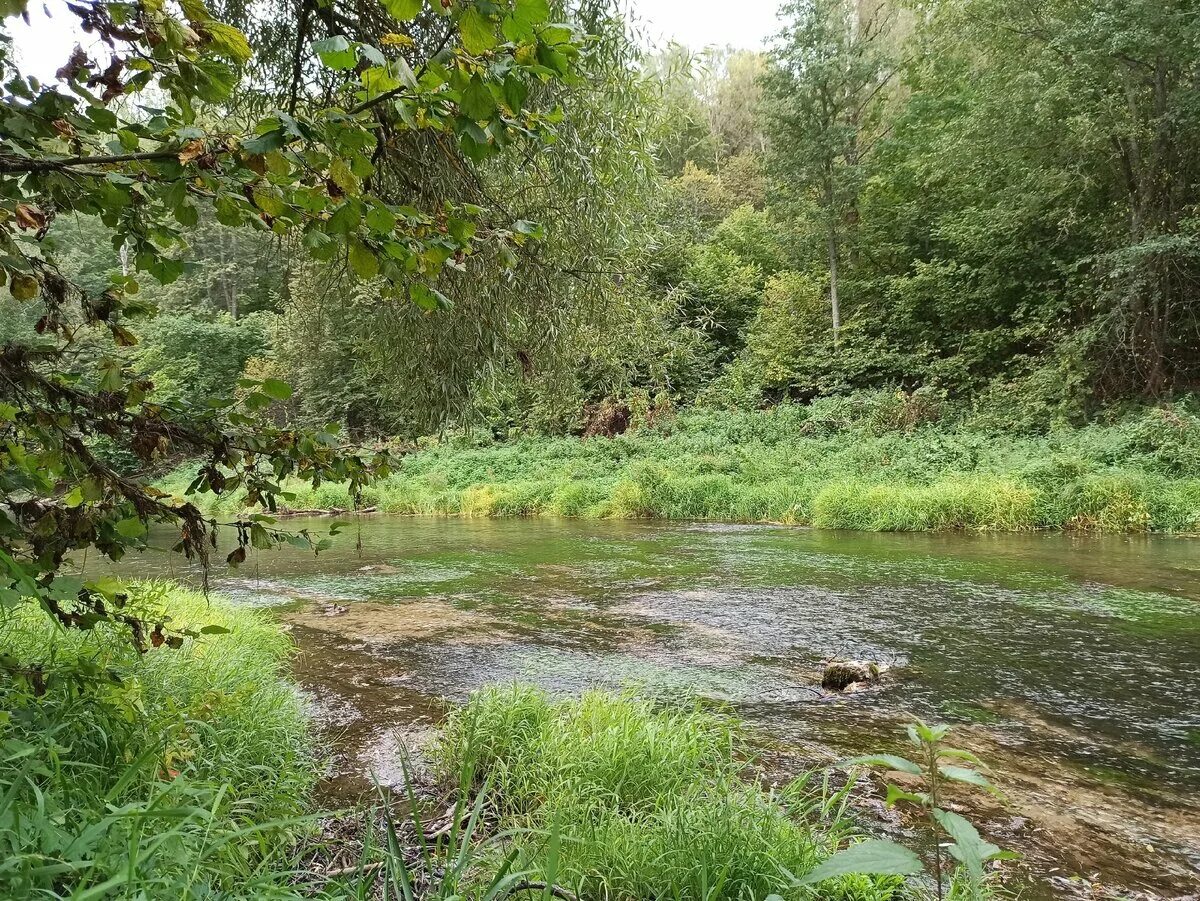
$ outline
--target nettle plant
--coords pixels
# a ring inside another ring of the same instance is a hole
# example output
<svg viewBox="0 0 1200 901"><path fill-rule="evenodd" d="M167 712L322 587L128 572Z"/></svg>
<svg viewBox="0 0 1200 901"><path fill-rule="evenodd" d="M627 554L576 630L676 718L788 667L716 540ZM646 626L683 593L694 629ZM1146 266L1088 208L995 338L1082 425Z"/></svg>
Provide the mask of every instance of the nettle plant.
<svg viewBox="0 0 1200 901"><path fill-rule="evenodd" d="M240 29L218 19L202 0L74 0L66 5L92 49L75 48L49 85L20 69L8 25L26 12L27 0L0 0L0 305L31 324L29 335L0 343L0 609L36 600L65 627L89 628L102 619L127 625L137 646L179 643L179 635L125 613L126 594L118 582L65 577L60 571L69 555L94 550L112 559L145 545L150 525L170 526L177 534L174 549L206 565L218 527L190 502L154 489L149 475L166 461L188 457L202 460L189 493L245 490L248 503L275 511L285 479L347 482L354 493L392 465L387 455L347 444L333 427L311 432L280 426L268 413L292 388L277 379L243 382L240 397L213 398L200 408L160 399L130 364L138 321L156 313L139 295L139 281L172 282L187 267L189 234L204 213L226 227L268 232L331 266L343 268L432 313L450 305L436 284L446 269L464 269L480 253L511 266L542 230L535 222L506 220L440 182L422 181L426 169L409 152L415 145L444 155L452 169L471 181L473 165L513 147L529 154L553 141L563 114L554 101L556 84L572 83L586 37L553 19L549 0L305 0L296 8L249 5L240 11L253 25L291 34L292 41L264 40L261 59ZM92 215L102 222L125 265L102 291L75 285L56 259L52 227L57 216ZM244 560L247 546L268 547L284 539L319 550L321 541L277 529L269 513L228 523L238 542L228 562Z"/></svg>
<svg viewBox="0 0 1200 901"><path fill-rule="evenodd" d="M921 778L924 790L912 790L889 782L887 788L886 805L909 804L921 811L933 848L933 874L938 898L942 899L947 868L944 851L961 867L969 897L976 899L983 897L988 862L1017 858L1017 853L1004 850L982 838L975 826L962 816L943 808L945 785L950 782L966 784L998 796L999 792L979 770L987 767L974 753L944 743L951 727L944 725L930 726L918 719L907 726L908 739L917 751L917 761L891 754L868 755L845 761L846 766L880 767ZM889 840L875 839L853 845L831 856L801 881L806 885L835 876L852 873L910 875L925 873L925 864L913 850Z"/></svg>

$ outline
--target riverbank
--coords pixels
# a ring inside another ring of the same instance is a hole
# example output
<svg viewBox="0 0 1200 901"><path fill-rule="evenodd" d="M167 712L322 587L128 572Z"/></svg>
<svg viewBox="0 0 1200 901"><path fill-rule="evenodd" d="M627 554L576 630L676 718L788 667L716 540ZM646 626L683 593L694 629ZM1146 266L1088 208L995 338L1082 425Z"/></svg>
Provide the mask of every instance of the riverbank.
<svg viewBox="0 0 1200 901"><path fill-rule="evenodd" d="M397 473L364 491L362 505L385 513L487 516L499 515L772 522L864 531L1039 530L1130 533L1200 531L1200 417L1181 409L1147 409L1119 421L1028 436L999 433L927 417L901 394L893 404L874 395L783 406L757 413L689 412L609 438L521 438L500 442L455 438L431 443L405 457ZM290 485L292 509L349 509L353 500L341 485ZM201 498L213 511L230 512L243 504L237 494L221 498ZM186 465L161 485L181 494L194 474Z"/></svg>
<svg viewBox="0 0 1200 901"><path fill-rule="evenodd" d="M322 774L313 725L284 669L292 647L288 634L264 612L158 582L132 585L124 612L165 624L164 637L139 654L123 627L100 621L88 629L61 630L41 610L17 606L0 625L0 651L8 668L23 675L0 688L0 823L5 824L0 896L67 895L93 898L211 896L339 899L371 896L386 883L385 897L412 899L455 896L496 901L551 885L559 898L642 898L657 894L699 901L778 895L792 900L814 896L798 879L862 834L846 815L848 787L835 791L815 776L766 792L754 780L738 723L725 715L596 692L572 701L555 700L535 688L486 689L452 712L427 752L432 766L395 797L336 813L317 809L311 791ZM879 901L930 895L924 883L844 871L820 882L820 898ZM330 867L330 843L350 829L351 865Z"/></svg>
<svg viewBox="0 0 1200 901"><path fill-rule="evenodd" d="M313 734L298 693L285 676L291 639L263 613L160 582L134 584L123 612L166 624L165 638L145 636L151 647L139 655L127 627L100 620L89 628L61 629L42 609L25 605L7 610L0 623L0 652L9 671L24 671L24 678L6 678L0 692L0 858L0 896L144 897L271 896L286 892L300 840L314 831L309 795L320 775ZM207 631L178 641L178 630Z"/></svg>

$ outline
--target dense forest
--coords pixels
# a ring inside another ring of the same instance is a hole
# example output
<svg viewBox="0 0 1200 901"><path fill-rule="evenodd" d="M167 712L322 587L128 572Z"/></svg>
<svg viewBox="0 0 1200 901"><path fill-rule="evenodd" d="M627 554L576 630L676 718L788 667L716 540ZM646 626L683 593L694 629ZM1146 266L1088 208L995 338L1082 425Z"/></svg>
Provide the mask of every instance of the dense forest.
<svg viewBox="0 0 1200 901"><path fill-rule="evenodd" d="M758 749L726 711L655 704L630 694L559 699L532 688L486 688L450 711L438 694L439 723L414 777L406 746L387 746L401 778L349 812L313 800L331 755L289 673L293 640L275 614L208 595L210 574L258 564L286 545L321 568L345 523L282 513L553 514L598 519L724 520L866 531L1200 532L1200 9L1191 0L793 0L764 50L651 45L637 17L616 0L72 0L37 21L29 0L0 0L0 896L634 900L987 898L1006 894L1011 854L983 836L954 791L997 795L972 749L950 746L949 727L915 720L900 727L903 751L845 761L851 777L756 770ZM1061 606L1091 606L1088 623L1116 648L1186 620L1154 609L1160 582L1132 580L1127 594L1084 585ZM822 666L798 696L878 690L886 635L861 644L872 659L808 661ZM1196 747L1195 717L1170 709L1166 749L1106 773L1105 793ZM869 837L853 808L871 767L885 771L873 810L902 805L904 844ZM33 76L29 27L78 38L51 80ZM170 549L196 590L120 568ZM1184 884L1184 853L1162 848L1146 866L1152 886ZM1115 722L1086 694L1087 735L1049 726L1054 754ZM1187 698L1114 663L1122 682L1186 707ZM570 621L571 642L594 628L557 594L546 606ZM322 588L395 571L395 560L332 575ZM409 675L346 676L389 698ZM470 616L500 595L489 588L440 616ZM651 643L679 624L645 621L636 640ZM761 649L737 665L775 683ZM1142 834L1107 859L1157 853ZM1091 656L1093 635L1069 631L1075 661ZM386 647L370 663L407 658L419 642ZM350 613L324 593L321 622ZM961 593L1003 601L1022 586ZM521 635L544 627L521 605ZM994 711L973 708L971 724L995 723ZM1039 595L1019 615L1054 606Z"/></svg>
<svg viewBox="0 0 1200 901"><path fill-rule="evenodd" d="M417 193L450 194L463 203L497 202L513 220L529 223L531 243L517 256L477 254L441 272L435 310L389 296L382 279L363 276L344 253L316 262L298 236L231 229L219 210L197 212L165 286L145 285L140 296L163 311L125 353L159 398L191 403L236 390L239 378L277 377L295 387L282 419L317 428L334 418L361 439L410 438L448 428L484 428L498 435L612 430L603 420L691 406L750 409L874 388L919 393L958 404L982 428L1036 432L1084 422L1123 402L1165 401L1185 395L1200 377L1200 318L1197 311L1197 31L1188 4L949 2L909 4L825 0L790 5L769 52L644 50L631 26L599 6L575 11L593 37L575 78L538 102L570 111L546 151L513 160L449 160L429 148L414 148L395 175ZM131 265L96 216L58 216L43 241L58 248L63 271L84 287L101 288ZM295 35L272 34L270 46L289 59ZM26 309L8 299L5 329L12 333Z"/></svg>

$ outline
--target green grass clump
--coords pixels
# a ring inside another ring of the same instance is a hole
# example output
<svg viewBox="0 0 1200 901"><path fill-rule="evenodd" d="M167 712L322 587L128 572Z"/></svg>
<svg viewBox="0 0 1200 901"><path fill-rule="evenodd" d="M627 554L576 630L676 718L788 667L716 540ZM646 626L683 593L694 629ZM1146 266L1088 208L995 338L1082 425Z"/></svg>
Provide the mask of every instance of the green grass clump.
<svg viewBox="0 0 1200 901"><path fill-rule="evenodd" d="M803 779L770 794L743 776L742 745L737 729L727 719L698 709L660 710L644 700L595 692L573 701L556 701L537 689L517 686L485 689L450 717L433 752L435 769L444 780L457 784L459 774L468 769L485 788L502 830L510 830L521 868L592 898L760 899L773 892L791 898L816 897L814 890L796 887L794 878L809 871L852 831L842 815L843 796L822 794ZM821 884L820 898L884 899L898 896L902 886L898 879L849 876Z"/></svg>
<svg viewBox="0 0 1200 901"><path fill-rule="evenodd" d="M135 585L125 611L175 628L217 626L230 631L185 639L178 650L164 645L138 655L125 627L102 621L89 630L62 630L43 610L25 605L5 612L0 622L0 651L9 670L44 666L44 691L27 679L7 679L0 693L0 897L77 896L90 897L292 896L287 870L295 839L310 828L304 819L317 773L306 717L295 689L281 677L291 641L263 615L160 582Z"/></svg>
<svg viewBox="0 0 1200 901"><path fill-rule="evenodd" d="M1116 532L1200 532L1200 415L1182 409L1141 411L1122 420L1032 435L984 432L960 422L915 422L889 413L891 405L833 397L807 406L786 405L760 412L691 411L611 439L528 437L480 444L460 435L405 457L397 473L366 490L364 503L390 513L531 516L536 515L796 523L824 528L924 531L959 529L1015 531L1046 529ZM293 509L349 508L351 499L343 486L290 484ZM245 500L237 496L197 499L214 512L237 510ZM186 466L162 485L180 494L195 474Z"/></svg>

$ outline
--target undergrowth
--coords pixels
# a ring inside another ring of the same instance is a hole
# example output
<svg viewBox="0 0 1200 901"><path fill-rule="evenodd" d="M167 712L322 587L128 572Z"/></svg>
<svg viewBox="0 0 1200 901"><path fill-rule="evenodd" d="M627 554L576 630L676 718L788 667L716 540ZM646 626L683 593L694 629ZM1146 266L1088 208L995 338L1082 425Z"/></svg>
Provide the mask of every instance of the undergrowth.
<svg viewBox="0 0 1200 901"><path fill-rule="evenodd" d="M528 515L784 522L833 529L921 531L964 529L1018 531L1044 529L1115 532L1200 531L1200 415L1184 407L1143 410L1118 421L1031 435L988 432L957 422L924 419L911 413L903 394L824 399L808 406L786 405L755 413L692 411L614 438L517 438L505 442L475 441L462 436L431 443L405 458L397 474L365 490L363 505L396 514ZM344 485L290 485L292 509L350 508L353 502ZM185 466L166 480L162 487L181 495L196 467ZM237 494L214 500L212 509L224 512L242 506Z"/></svg>
<svg viewBox="0 0 1200 901"><path fill-rule="evenodd" d="M63 630L43 611L25 604L0 615L0 653L10 676L0 687L0 897L268 897L294 894L288 879L296 839L311 830L308 796L317 776L308 723L294 688L281 677L291 640L262 614L161 583L135 584L127 609L155 622L169 611L173 626L213 626L230 631L185 640L177 650L164 644L139 655L119 626L103 620L89 630Z"/></svg>

